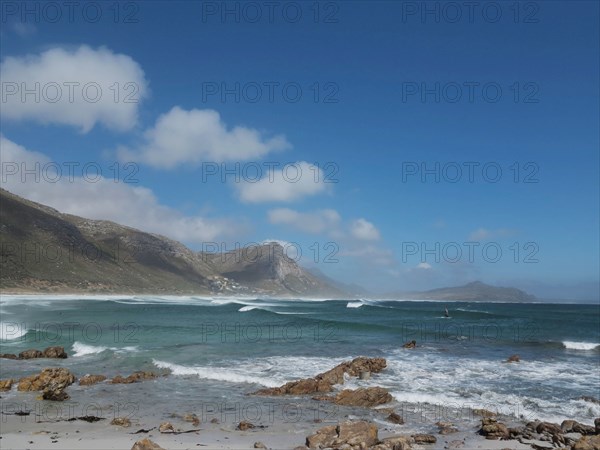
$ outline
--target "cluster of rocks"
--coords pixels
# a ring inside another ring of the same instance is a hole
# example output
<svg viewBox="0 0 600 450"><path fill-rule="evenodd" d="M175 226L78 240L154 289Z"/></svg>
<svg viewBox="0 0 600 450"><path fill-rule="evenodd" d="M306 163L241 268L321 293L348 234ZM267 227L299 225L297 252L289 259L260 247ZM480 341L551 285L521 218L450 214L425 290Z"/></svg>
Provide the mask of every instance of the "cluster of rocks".
<svg viewBox="0 0 600 450"><path fill-rule="evenodd" d="M289 382L280 387L261 389L253 394L260 395L276 396L285 395L306 395L318 393L327 393L332 391L335 384L344 384L344 375L347 374L354 377L358 377L361 372L376 373L380 373L387 365L385 358L375 358L359 357L349 361L343 362L330 370L310 378Z"/></svg>
<svg viewBox="0 0 600 450"><path fill-rule="evenodd" d="M0 358L3 358L17 360L21 360L41 358L53 358L64 359L68 357L68 356L63 347L59 346L52 346L42 350L33 349L29 349L19 353L18 355L14 354L0 354Z"/></svg>
<svg viewBox="0 0 600 450"><path fill-rule="evenodd" d="M600 450L600 418L595 419L595 426L585 425L573 420L564 420L561 425L554 423L538 421L529 422L525 426L510 428L493 417L484 417L482 421L482 425L479 432L488 439L516 439L520 442L529 445L535 449L553 449L558 448L576 450Z"/></svg>

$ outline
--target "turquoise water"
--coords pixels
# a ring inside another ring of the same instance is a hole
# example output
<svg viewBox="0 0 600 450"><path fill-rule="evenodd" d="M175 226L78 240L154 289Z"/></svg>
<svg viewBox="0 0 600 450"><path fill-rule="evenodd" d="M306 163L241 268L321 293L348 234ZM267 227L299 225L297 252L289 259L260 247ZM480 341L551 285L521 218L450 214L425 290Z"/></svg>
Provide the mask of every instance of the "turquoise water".
<svg viewBox="0 0 600 450"><path fill-rule="evenodd" d="M481 407L528 419L561 420L570 417L590 424L600 413L599 404L579 399L583 396L600 397L600 305L590 305L391 301L238 299L234 298L97 296L83 299L75 296L2 296L2 353L17 353L28 348L42 348L52 345L63 345L70 357L66 360L0 361L0 378L18 378L50 365L66 366L78 376L91 373L127 375L135 370L170 371L170 375L160 381L162 389L149 391L152 381L129 386L98 385L87 388L70 387L73 401L106 403L111 394L118 394L124 403L151 405L158 416L182 409L198 409L198 403L215 405L224 402L240 405L258 401L246 395L264 386L277 386L291 380L313 376L345 360L361 355L386 357L388 370L368 381L349 380L347 387L375 385L387 387L395 398L394 406L408 414L440 407L457 411ZM4 402L31 398L14 390L3 398ZM519 354L522 361L516 365L502 362L511 354ZM403 342L417 340L417 349L401 349ZM307 399L296 400L309 411L317 407ZM442 317L446 306L451 318Z"/></svg>

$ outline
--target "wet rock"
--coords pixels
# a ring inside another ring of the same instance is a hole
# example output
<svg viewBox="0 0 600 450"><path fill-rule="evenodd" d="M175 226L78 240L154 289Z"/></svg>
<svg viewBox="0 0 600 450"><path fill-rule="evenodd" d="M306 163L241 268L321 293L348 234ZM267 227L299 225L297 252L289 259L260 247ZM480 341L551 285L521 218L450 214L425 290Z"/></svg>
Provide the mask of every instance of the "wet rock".
<svg viewBox="0 0 600 450"><path fill-rule="evenodd" d="M252 429L256 427L255 425L247 421L242 421L237 425L237 429L241 431L246 431L250 429Z"/></svg>
<svg viewBox="0 0 600 450"><path fill-rule="evenodd" d="M0 354L0 358L11 359L18 359L18 356L14 354Z"/></svg>
<svg viewBox="0 0 600 450"><path fill-rule="evenodd" d="M433 435L427 434L416 434L411 436L416 444L432 444L437 442L437 438Z"/></svg>
<svg viewBox="0 0 600 450"><path fill-rule="evenodd" d="M538 450L548 450L553 449L555 448L553 444L551 442L533 439L520 439L520 442L527 445L531 446L533 449Z"/></svg>
<svg viewBox="0 0 600 450"><path fill-rule="evenodd" d="M53 391L58 391L63 390L68 386L74 383L76 379L74 375L66 368L45 368L38 374L25 377L19 380L18 387L18 391L42 391L46 390Z"/></svg>
<svg viewBox="0 0 600 450"><path fill-rule="evenodd" d="M376 358L358 357L351 361L344 362L326 372L317 375L313 378L303 379L286 383L285 385L279 387L262 389L254 393L256 395L270 395L274 396L285 395L306 395L318 393L327 393L333 391L333 384L344 384L344 374L351 376L358 377L361 372L379 373L386 367L387 363L384 358Z"/></svg>
<svg viewBox="0 0 600 450"><path fill-rule="evenodd" d="M3 380L0 380L0 392L5 392L10 391L14 382L14 380L12 379L7 379Z"/></svg>
<svg viewBox="0 0 600 450"><path fill-rule="evenodd" d="M392 423L400 425L405 423L403 417L398 414L394 412L393 412L389 414L389 416L385 419L388 421Z"/></svg>
<svg viewBox="0 0 600 450"><path fill-rule="evenodd" d="M125 417L116 417L109 423L112 425L124 427L129 427L131 426L131 422L129 418Z"/></svg>
<svg viewBox="0 0 600 450"><path fill-rule="evenodd" d="M264 443L260 442L255 442L253 446L253 448L258 449L267 449L267 447Z"/></svg>
<svg viewBox="0 0 600 450"><path fill-rule="evenodd" d="M510 363L515 362L520 362L520 356L518 354L514 354L509 357L506 362Z"/></svg>
<svg viewBox="0 0 600 450"><path fill-rule="evenodd" d="M18 354L18 359L31 359L40 358L43 356L43 352L35 349L28 349Z"/></svg>
<svg viewBox="0 0 600 450"><path fill-rule="evenodd" d="M103 375L92 375L88 374L79 379L79 385L84 386L92 385L103 381L107 379L107 377Z"/></svg>
<svg viewBox="0 0 600 450"><path fill-rule="evenodd" d="M594 435L592 436L585 436L580 439L572 446L572 450L600 450L600 435Z"/></svg>
<svg viewBox="0 0 600 450"><path fill-rule="evenodd" d="M47 388L43 390L42 397L44 400L55 401L62 401L66 400L70 398L68 394L64 390L64 388Z"/></svg>
<svg viewBox="0 0 600 450"><path fill-rule="evenodd" d="M354 390L347 389L340 392L333 398L333 402L338 405L350 406L371 407L385 404L391 402L393 398L386 389L379 387L370 387L368 388L361 388Z"/></svg>
<svg viewBox="0 0 600 450"><path fill-rule="evenodd" d="M473 409L473 413L476 415L478 415L484 417L496 417L497 414L494 412L484 409Z"/></svg>
<svg viewBox="0 0 600 450"><path fill-rule="evenodd" d="M131 449L132 450L165 450L164 448L159 446L159 445L147 438L144 439L136 442L135 443Z"/></svg>
<svg viewBox="0 0 600 450"><path fill-rule="evenodd" d="M596 418L594 422L595 426L595 430L596 434L600 434L600 418Z"/></svg>
<svg viewBox="0 0 600 450"><path fill-rule="evenodd" d="M164 422L159 425L159 432L162 433L173 433L176 431L175 430L173 426L170 422Z"/></svg>
<svg viewBox="0 0 600 450"><path fill-rule="evenodd" d="M582 400L588 402L598 404L600 404L600 400L597 398L590 396L582 396L578 398L578 400Z"/></svg>
<svg viewBox="0 0 600 450"><path fill-rule="evenodd" d="M439 434L444 435L455 433L459 431L452 423L448 422L437 422L436 424L439 428Z"/></svg>
<svg viewBox="0 0 600 450"><path fill-rule="evenodd" d="M183 420L187 422L189 422L193 424L193 426L197 426L200 425L200 420L196 414L192 413L188 413L183 416Z"/></svg>
<svg viewBox="0 0 600 450"><path fill-rule="evenodd" d="M49 347L44 350L42 356L42 357L47 358L53 358L64 359L68 357L68 356L63 347L59 346L52 346L54 347Z"/></svg>
<svg viewBox="0 0 600 450"><path fill-rule="evenodd" d="M562 433L567 433L572 432L579 433L583 435L590 435L596 433L596 428L592 426L586 425L573 420L566 420L562 422L560 428Z"/></svg>
<svg viewBox="0 0 600 450"><path fill-rule="evenodd" d="M414 340L407 342L404 344L403 344L402 348L408 349L412 349L416 347L416 341Z"/></svg>
<svg viewBox="0 0 600 450"><path fill-rule="evenodd" d="M123 376L118 375L111 379L110 383L115 384L129 384L151 379L154 379L158 377L154 372L148 371L137 371L126 377L121 377Z"/></svg>
<svg viewBox="0 0 600 450"><path fill-rule="evenodd" d="M495 418L483 418L482 421L482 426L479 432L487 438L485 439L505 439L509 437L509 433L508 429L504 424L500 423L499 424Z"/></svg>
<svg viewBox="0 0 600 450"><path fill-rule="evenodd" d="M214 419L211 419L210 423L214 424L218 424L219 422L220 421L216 418L212 418Z"/></svg>

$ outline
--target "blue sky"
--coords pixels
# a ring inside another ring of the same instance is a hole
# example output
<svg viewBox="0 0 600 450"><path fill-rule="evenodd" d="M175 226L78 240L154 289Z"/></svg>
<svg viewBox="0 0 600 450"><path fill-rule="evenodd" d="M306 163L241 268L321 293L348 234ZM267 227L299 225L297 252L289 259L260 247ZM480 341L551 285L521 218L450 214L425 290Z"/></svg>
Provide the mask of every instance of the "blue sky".
<svg viewBox="0 0 600 450"><path fill-rule="evenodd" d="M67 212L93 218L105 218L178 239L197 250L214 242L227 248L276 238L301 248L300 262L343 281L361 284L377 292L434 288L476 280L520 287L542 297L598 299L599 257L599 6L597 2L482 2L470 9L461 3L443 2L422 2L318 2L298 2L277 3L270 18L268 2L228 2L225 16L223 2L128 2L83 2L71 11L59 2L60 13L35 1L2 3L2 187ZM39 181L14 171L22 162L46 168ZM87 162L102 170L101 180L82 172ZM65 173L69 163L76 163L73 181ZM95 85L102 89L101 99L93 103ZM85 97L79 86L95 83ZM264 180L251 182L260 166ZM35 90L39 93L22 96L22 87ZM73 83L73 102L64 83ZM223 167L240 174L223 174Z"/></svg>

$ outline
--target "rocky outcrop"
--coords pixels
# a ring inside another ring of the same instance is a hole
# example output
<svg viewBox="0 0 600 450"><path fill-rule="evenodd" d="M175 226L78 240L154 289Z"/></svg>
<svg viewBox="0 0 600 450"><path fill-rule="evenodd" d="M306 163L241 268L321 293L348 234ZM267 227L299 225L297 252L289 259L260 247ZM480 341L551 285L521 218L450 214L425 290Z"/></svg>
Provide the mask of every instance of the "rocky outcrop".
<svg viewBox="0 0 600 450"><path fill-rule="evenodd" d="M306 446L311 449L326 448L344 448L341 446L348 446L345 448L352 448L352 446L373 446L379 443L378 436L378 429L374 424L364 421L347 421L337 425L332 425L321 428L315 434L311 435L306 438Z"/></svg>
<svg viewBox="0 0 600 450"><path fill-rule="evenodd" d="M256 428L257 427L253 424L247 421L242 421L237 425L236 429L241 431L245 431Z"/></svg>
<svg viewBox="0 0 600 450"><path fill-rule="evenodd" d="M147 438L144 439L136 442L135 443L131 449L132 450L165 450L164 448L159 446L159 445Z"/></svg>
<svg viewBox="0 0 600 450"><path fill-rule="evenodd" d="M595 435L593 436L585 436L581 438L577 441L575 443L571 448L573 450L600 450L600 435Z"/></svg>
<svg viewBox="0 0 600 450"><path fill-rule="evenodd" d="M590 442L594 442L593 439L582 439L585 438L594 438L597 434L597 427L586 425L573 420L566 420L560 425L554 423L537 421L529 422L524 426L509 429L509 434L511 438L515 439L524 444L529 445L537 449L551 449L557 447L575 449L576 442L581 442L581 447L587 449L586 445L591 445ZM596 423L600 424L600 419L596 419Z"/></svg>
<svg viewBox="0 0 600 450"><path fill-rule="evenodd" d="M18 387L18 391L43 391L42 398L46 400L62 401L69 398L64 389L75 382L76 378L67 368L45 368L38 374L25 377L19 380Z"/></svg>
<svg viewBox="0 0 600 450"><path fill-rule="evenodd" d="M344 384L344 374L355 377L359 376L361 372L380 373L387 365L385 358L375 358L359 357L349 361L343 362L332 369L323 373L317 375L313 378L303 379L286 383L285 385L279 387L262 389L254 393L257 395L270 395L274 396L285 395L305 395L331 392L334 384Z"/></svg>
<svg viewBox="0 0 600 450"><path fill-rule="evenodd" d="M515 362L520 362L520 356L516 354L514 354L509 357L506 362L510 363Z"/></svg>
<svg viewBox="0 0 600 450"><path fill-rule="evenodd" d="M412 434L413 441L417 444L432 444L437 442L437 438L435 436L428 434L414 434L413 436Z"/></svg>
<svg viewBox="0 0 600 450"><path fill-rule="evenodd" d="M416 341L414 340L407 342L401 347L407 349L412 349L416 347Z"/></svg>
<svg viewBox="0 0 600 450"><path fill-rule="evenodd" d="M405 423L403 417L398 414L392 411L386 419L388 421L392 423L400 425Z"/></svg>
<svg viewBox="0 0 600 450"><path fill-rule="evenodd" d="M176 431L173 425L169 422L164 422L160 424L158 429L160 433L173 433Z"/></svg>
<svg viewBox="0 0 600 450"><path fill-rule="evenodd" d="M482 428L478 431L487 438L485 439L506 439L510 436L508 428L502 423L497 422L496 418L489 417L482 419Z"/></svg>
<svg viewBox="0 0 600 450"><path fill-rule="evenodd" d="M110 380L110 383L115 384L127 384L139 382L146 380L155 379L159 376L153 372L147 371L137 371L126 377L123 377L119 375L115 376L114 378Z"/></svg>
<svg viewBox="0 0 600 450"><path fill-rule="evenodd" d="M373 407L391 402L393 398L386 389L379 387L371 387L367 388L361 388L354 390L347 389L339 392L336 396L329 397L323 396L315 399L330 401L338 405L348 406Z"/></svg>
<svg viewBox="0 0 600 450"><path fill-rule="evenodd" d="M451 422L446 422L440 421L435 424L439 427L439 429L438 433L442 435L445 435L455 433L459 431Z"/></svg>
<svg viewBox="0 0 600 450"><path fill-rule="evenodd" d="M45 358L50 358L63 359L68 357L68 356L63 347L57 346L53 346L47 348L42 351L35 349L29 349L19 353L18 355L12 354L1 354L0 358L13 359L24 360L28 359Z"/></svg>
<svg viewBox="0 0 600 450"><path fill-rule="evenodd" d="M99 383L100 382L104 381L108 378L107 377L103 375L93 375L87 374L79 379L79 385L82 386L87 386Z"/></svg>
<svg viewBox="0 0 600 450"><path fill-rule="evenodd" d="M129 418L125 417L116 417L109 423L112 425L124 427L130 427L131 425L131 421Z"/></svg>
<svg viewBox="0 0 600 450"><path fill-rule="evenodd" d="M14 380L12 379L8 379L4 380L0 380L0 392L5 392L10 391L14 382Z"/></svg>

